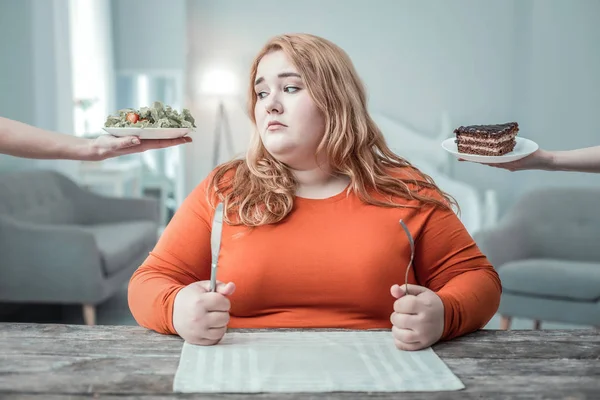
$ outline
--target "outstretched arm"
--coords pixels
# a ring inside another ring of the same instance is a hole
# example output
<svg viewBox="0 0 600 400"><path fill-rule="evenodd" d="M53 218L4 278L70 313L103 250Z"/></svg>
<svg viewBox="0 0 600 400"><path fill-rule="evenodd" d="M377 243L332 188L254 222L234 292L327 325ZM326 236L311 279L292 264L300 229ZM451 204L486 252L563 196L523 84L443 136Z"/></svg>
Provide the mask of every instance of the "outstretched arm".
<svg viewBox="0 0 600 400"><path fill-rule="evenodd" d="M37 159L64 159L73 160L96 161L127 154L142 152L147 150L163 148L190 142L191 138L187 137L174 139L142 140L134 136L117 138L109 135L103 135L94 139L82 138L45 130L20 122L0 117L0 153L18 157Z"/></svg>
<svg viewBox="0 0 600 400"><path fill-rule="evenodd" d="M541 149L522 159L513 162L493 164L485 164L492 166L512 171L527 170L567 171L600 173L600 146L591 147L572 150L560 151L549 151Z"/></svg>
<svg viewBox="0 0 600 400"><path fill-rule="evenodd" d="M550 169L560 171L570 171L589 172L600 173L600 146L596 146L594 147L583 148L579 149L566 151L558 151L548 152L550 156Z"/></svg>

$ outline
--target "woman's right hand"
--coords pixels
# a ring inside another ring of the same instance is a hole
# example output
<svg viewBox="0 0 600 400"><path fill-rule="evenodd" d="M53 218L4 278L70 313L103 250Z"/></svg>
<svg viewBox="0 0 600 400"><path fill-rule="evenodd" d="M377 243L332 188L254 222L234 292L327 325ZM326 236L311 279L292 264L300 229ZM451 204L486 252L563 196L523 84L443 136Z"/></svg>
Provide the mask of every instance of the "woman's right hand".
<svg viewBox="0 0 600 400"><path fill-rule="evenodd" d="M191 344L200 345L213 345L218 343L223 337L226 331L229 320L230 301L227 297L235 292L235 285L232 281L226 284L218 282L216 292L209 292L210 281L199 281L191 284L180 290L175 297L173 309L173 325L176 331L183 339Z"/></svg>

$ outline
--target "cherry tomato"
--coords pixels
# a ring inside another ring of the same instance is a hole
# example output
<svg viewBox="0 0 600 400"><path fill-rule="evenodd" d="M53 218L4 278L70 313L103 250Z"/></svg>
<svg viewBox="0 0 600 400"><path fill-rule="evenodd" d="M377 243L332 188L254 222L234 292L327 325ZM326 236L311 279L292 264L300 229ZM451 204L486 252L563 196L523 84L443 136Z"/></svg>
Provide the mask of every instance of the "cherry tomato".
<svg viewBox="0 0 600 400"><path fill-rule="evenodd" d="M133 124L135 124L139 119L139 115L136 113L131 112L127 114L126 119Z"/></svg>

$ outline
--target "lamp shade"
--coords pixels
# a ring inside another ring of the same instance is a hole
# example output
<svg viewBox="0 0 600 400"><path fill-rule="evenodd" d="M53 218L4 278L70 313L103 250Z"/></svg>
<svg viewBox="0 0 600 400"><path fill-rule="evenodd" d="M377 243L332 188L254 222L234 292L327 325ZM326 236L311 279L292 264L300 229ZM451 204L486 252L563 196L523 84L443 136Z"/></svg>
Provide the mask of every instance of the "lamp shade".
<svg viewBox="0 0 600 400"><path fill-rule="evenodd" d="M203 95L218 96L231 96L236 94L238 90L238 83L235 75L233 72L223 69L210 69L203 75L201 83L200 91Z"/></svg>

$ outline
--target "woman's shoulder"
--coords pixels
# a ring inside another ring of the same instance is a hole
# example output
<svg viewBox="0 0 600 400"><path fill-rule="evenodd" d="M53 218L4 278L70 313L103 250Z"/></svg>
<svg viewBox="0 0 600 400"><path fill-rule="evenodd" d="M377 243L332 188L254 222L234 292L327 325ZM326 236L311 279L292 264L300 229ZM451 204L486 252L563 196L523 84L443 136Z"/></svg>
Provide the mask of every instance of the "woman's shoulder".
<svg viewBox="0 0 600 400"><path fill-rule="evenodd" d="M421 171L417 167L410 165L403 167L395 167L388 169L387 174L391 177L400 181L407 186L410 191L417 194L424 199L430 199L447 204L449 199L430 176Z"/></svg>
<svg viewBox="0 0 600 400"><path fill-rule="evenodd" d="M417 168L411 165L409 165L402 167L393 167L386 170L388 176L394 179L402 182L408 186L412 190L421 190L427 187L434 181Z"/></svg>

